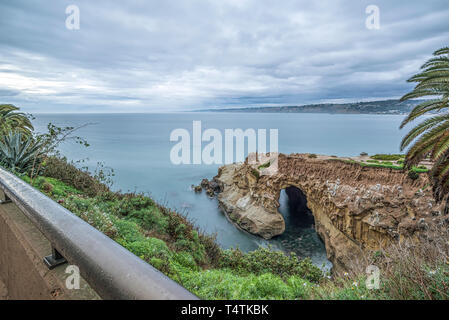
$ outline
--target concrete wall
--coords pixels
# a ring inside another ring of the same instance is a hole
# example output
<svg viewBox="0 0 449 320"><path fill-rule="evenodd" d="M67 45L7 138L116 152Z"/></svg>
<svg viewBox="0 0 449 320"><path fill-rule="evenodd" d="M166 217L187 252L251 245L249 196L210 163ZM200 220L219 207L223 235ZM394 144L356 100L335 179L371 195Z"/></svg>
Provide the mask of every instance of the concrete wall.
<svg viewBox="0 0 449 320"><path fill-rule="evenodd" d="M82 278L80 284L80 289L67 289L65 283L67 278L70 274L64 272L68 265L67 263L52 270L48 269L43 262L43 257L51 254L51 245L43 235L23 213L12 203L0 204L0 286L3 281L3 292L0 296L9 299L43 299L47 300L60 299L99 299L98 295L92 289ZM0 190L0 198L4 198L3 194Z"/></svg>

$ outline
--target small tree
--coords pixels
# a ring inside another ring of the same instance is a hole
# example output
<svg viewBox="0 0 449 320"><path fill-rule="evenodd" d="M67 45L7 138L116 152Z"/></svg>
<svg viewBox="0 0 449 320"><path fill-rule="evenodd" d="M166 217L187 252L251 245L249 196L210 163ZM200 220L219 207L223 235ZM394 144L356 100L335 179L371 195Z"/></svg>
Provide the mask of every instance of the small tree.
<svg viewBox="0 0 449 320"><path fill-rule="evenodd" d="M428 61L421 67L422 71L411 78L407 81L417 83L413 91L402 97L401 101L418 98L429 97L430 99L423 102L416 106L402 123L401 128L412 121L430 113L437 112L438 114L426 119L412 129L403 139L401 145L401 151L410 146L405 159L405 168L409 169L428 156L435 162L431 171L434 194L437 200L442 200L449 192L449 112L446 111L449 106L449 46L434 52L434 57Z"/></svg>
<svg viewBox="0 0 449 320"><path fill-rule="evenodd" d="M89 146L88 142L84 138L74 135L75 132L80 129L89 125L90 124L84 124L80 126L76 127L69 126L65 127L59 127L51 123L47 125L48 132L43 134L36 134L34 138L36 142L40 146L39 151L35 154L32 166L29 175L32 183L34 178L40 173L42 165L47 158L51 156L58 156L59 154L58 146L62 143L70 140L87 147Z"/></svg>

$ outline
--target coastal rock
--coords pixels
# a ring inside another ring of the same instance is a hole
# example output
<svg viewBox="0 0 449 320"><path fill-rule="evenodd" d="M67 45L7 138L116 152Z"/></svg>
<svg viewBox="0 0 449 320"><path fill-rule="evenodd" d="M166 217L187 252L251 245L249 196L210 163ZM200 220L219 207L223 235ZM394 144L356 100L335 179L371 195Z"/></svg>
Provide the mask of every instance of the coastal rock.
<svg viewBox="0 0 449 320"><path fill-rule="evenodd" d="M345 162L338 159L313 159L301 154L286 155L280 154L277 173L272 175L260 175L256 172L261 163L249 164L232 164L221 167L214 180L219 186L218 202L230 220L246 231L268 239L285 232L285 223L283 217L278 211L280 191L291 186L300 189L307 199L307 204L314 216L316 231L324 241L329 259L337 269L346 270L350 261L355 260L361 251L376 250L394 241L400 241L406 237L412 237L424 225L434 219L442 218L435 212L443 212L440 204L436 204L432 196L427 176L422 173L416 181L410 178L403 171L384 168L363 167L357 164Z"/></svg>
<svg viewBox="0 0 449 320"><path fill-rule="evenodd" d="M214 197L216 192L217 193L220 192L220 185L214 180L210 181L206 178L201 181L200 186L196 187L198 188L199 191L197 191L195 188L195 192L199 192L200 192L204 189L206 190L206 194L210 197ZM201 190L199 190L200 189L201 187Z"/></svg>
<svg viewBox="0 0 449 320"><path fill-rule="evenodd" d="M200 185L202 186L200 187L207 188L209 185L209 180L205 178L205 179L202 180Z"/></svg>
<svg viewBox="0 0 449 320"><path fill-rule="evenodd" d="M207 189L206 192L207 195L212 198L215 196L215 192L211 189Z"/></svg>
<svg viewBox="0 0 449 320"><path fill-rule="evenodd" d="M201 182L201 186L206 189L208 190L212 190L214 192L219 192L220 190L220 186L216 180L214 179L211 181L210 181L207 179L203 179Z"/></svg>

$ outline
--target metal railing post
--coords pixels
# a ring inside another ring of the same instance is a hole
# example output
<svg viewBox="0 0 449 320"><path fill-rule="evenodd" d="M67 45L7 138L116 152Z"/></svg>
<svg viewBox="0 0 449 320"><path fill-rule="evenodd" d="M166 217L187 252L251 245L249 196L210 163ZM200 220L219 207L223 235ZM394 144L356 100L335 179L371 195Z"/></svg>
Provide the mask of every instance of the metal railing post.
<svg viewBox="0 0 449 320"><path fill-rule="evenodd" d="M60 265L67 263L67 261L59 252L53 245L52 248L52 254L43 258L43 260L47 267L51 270Z"/></svg>
<svg viewBox="0 0 449 320"><path fill-rule="evenodd" d="M13 201L6 195L8 194L4 193L4 198L5 198L4 200L0 200L0 204L5 204L10 203Z"/></svg>

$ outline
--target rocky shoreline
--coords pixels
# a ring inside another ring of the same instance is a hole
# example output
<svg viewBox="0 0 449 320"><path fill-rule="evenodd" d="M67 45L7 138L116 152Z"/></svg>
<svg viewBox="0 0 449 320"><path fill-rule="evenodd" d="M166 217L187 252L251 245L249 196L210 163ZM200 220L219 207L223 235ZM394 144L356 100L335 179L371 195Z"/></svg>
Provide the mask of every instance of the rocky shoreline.
<svg viewBox="0 0 449 320"><path fill-rule="evenodd" d="M360 256L361 252L376 250L394 241L400 241L406 238L412 238L427 225L446 218L441 204L434 202L427 174L421 174L419 179L413 181L403 171L384 168L373 168L327 158L310 158L304 154L283 155L279 154L279 171L273 175L258 175L262 163L247 163L226 165L220 168L217 175L211 181L204 179L200 186L211 197L216 196L220 206L230 220L244 230L267 239L283 233L285 229L285 223L282 215L278 211L280 190L290 187L296 187L304 193L315 220L316 231L325 243L328 258L338 270L346 270L352 261Z"/></svg>
<svg viewBox="0 0 449 320"><path fill-rule="evenodd" d="M192 190L196 193L201 193L204 189L208 196L212 198L213 197L220 192L221 192L221 190L220 186L216 180L214 179L210 181L206 178L204 178L198 186L193 185L191 186Z"/></svg>

